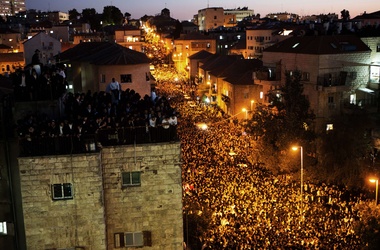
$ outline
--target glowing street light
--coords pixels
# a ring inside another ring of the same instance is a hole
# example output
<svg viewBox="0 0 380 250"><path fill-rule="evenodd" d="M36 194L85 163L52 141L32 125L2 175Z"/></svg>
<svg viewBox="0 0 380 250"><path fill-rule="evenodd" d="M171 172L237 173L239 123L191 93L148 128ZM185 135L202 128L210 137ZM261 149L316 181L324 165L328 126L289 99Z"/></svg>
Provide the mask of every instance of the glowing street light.
<svg viewBox="0 0 380 250"><path fill-rule="evenodd" d="M248 113L248 111L245 107L244 109L243 107L242 112L245 112L245 119L247 119Z"/></svg>
<svg viewBox="0 0 380 250"><path fill-rule="evenodd" d="M251 108L250 106L251 109L249 110L253 111L253 108L254 100L251 100Z"/></svg>
<svg viewBox="0 0 380 250"><path fill-rule="evenodd" d="M372 183L375 183L376 184L376 188L375 201L375 205L379 204L378 203L378 179L372 179L368 180Z"/></svg>
<svg viewBox="0 0 380 250"><path fill-rule="evenodd" d="M300 149L300 157L301 157L300 161L301 163L300 162L301 168L301 186L300 190L301 202L301 214L302 216L303 208L303 147L301 146L293 146L292 149L294 151L298 151L296 150Z"/></svg>

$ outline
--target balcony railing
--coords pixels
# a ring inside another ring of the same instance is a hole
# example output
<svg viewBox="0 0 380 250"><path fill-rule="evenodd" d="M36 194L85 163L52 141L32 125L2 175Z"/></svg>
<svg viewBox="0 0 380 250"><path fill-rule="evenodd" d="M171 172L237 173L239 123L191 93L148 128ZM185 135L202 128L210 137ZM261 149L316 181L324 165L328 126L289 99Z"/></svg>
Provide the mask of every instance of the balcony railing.
<svg viewBox="0 0 380 250"><path fill-rule="evenodd" d="M96 134L85 134L78 136L62 136L52 137L48 136L34 137L24 137L19 139L20 153L20 157L51 155L78 154L85 153L98 152L104 146L129 145L136 143L137 144L152 143L178 141L176 126L159 126L155 128L142 126L143 127L133 127L113 129L104 129L98 130Z"/></svg>

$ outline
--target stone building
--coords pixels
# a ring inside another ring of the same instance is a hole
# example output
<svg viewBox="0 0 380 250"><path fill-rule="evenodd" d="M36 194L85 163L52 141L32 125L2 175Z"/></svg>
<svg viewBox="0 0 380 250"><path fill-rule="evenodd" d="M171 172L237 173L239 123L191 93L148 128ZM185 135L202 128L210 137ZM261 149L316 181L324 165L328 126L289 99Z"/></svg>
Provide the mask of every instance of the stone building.
<svg viewBox="0 0 380 250"><path fill-rule="evenodd" d="M304 89L304 93L310 102L310 107L315 113L317 120L316 129L324 129L330 122L333 117L354 108L366 109L369 110L376 106L376 96L377 88L370 89L369 80L371 50L360 38L353 35L324 35L320 36L314 36L294 37L287 39L268 48L263 51L263 63L267 68L266 77L261 77L259 73L256 76L255 83L262 85L264 93L271 91L277 91L279 85L285 83L285 71L291 72L297 70L301 71L302 75L302 82Z"/></svg>
<svg viewBox="0 0 380 250"><path fill-rule="evenodd" d="M18 158L19 166L26 241L27 248L32 250L51 249L77 249L96 250L127 249L178 250L183 248L182 194L180 156L180 143L156 143L125 146L107 147L96 153L42 157L30 157Z"/></svg>
<svg viewBox="0 0 380 250"><path fill-rule="evenodd" d="M206 32L210 30L215 29L218 27L223 27L224 23L224 11L223 7L209 7L199 10L198 9L197 22L197 23L199 27L199 31L201 31Z"/></svg>

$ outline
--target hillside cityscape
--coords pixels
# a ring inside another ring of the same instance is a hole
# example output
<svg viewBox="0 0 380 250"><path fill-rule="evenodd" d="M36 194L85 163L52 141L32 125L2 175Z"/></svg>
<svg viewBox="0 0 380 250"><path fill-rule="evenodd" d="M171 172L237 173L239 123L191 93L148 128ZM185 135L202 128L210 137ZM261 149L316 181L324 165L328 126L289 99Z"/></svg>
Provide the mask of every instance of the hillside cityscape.
<svg viewBox="0 0 380 250"><path fill-rule="evenodd" d="M380 133L379 98L380 70L380 10L352 17L342 4L342 12L303 16L293 13L272 13L261 16L248 7L229 9L208 6L194 14L192 20L182 21L172 18L169 8L163 8L158 15L145 15L138 19L131 19L131 13L122 13L117 6L107 5L100 14L93 8L73 9L68 12L26 9L24 1L0 1L0 201L0 249L56 250L171 249L201 250L214 249L380 249L380 211L378 198Z"/></svg>

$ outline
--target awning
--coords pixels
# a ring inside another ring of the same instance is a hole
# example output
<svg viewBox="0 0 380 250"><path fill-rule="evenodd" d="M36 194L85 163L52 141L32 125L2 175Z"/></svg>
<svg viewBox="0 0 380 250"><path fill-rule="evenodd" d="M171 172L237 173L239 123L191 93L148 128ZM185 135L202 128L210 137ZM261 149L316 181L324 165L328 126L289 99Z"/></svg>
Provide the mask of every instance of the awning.
<svg viewBox="0 0 380 250"><path fill-rule="evenodd" d="M367 88L363 87L361 87L356 90L358 90L366 93L373 94L374 94L374 90Z"/></svg>

